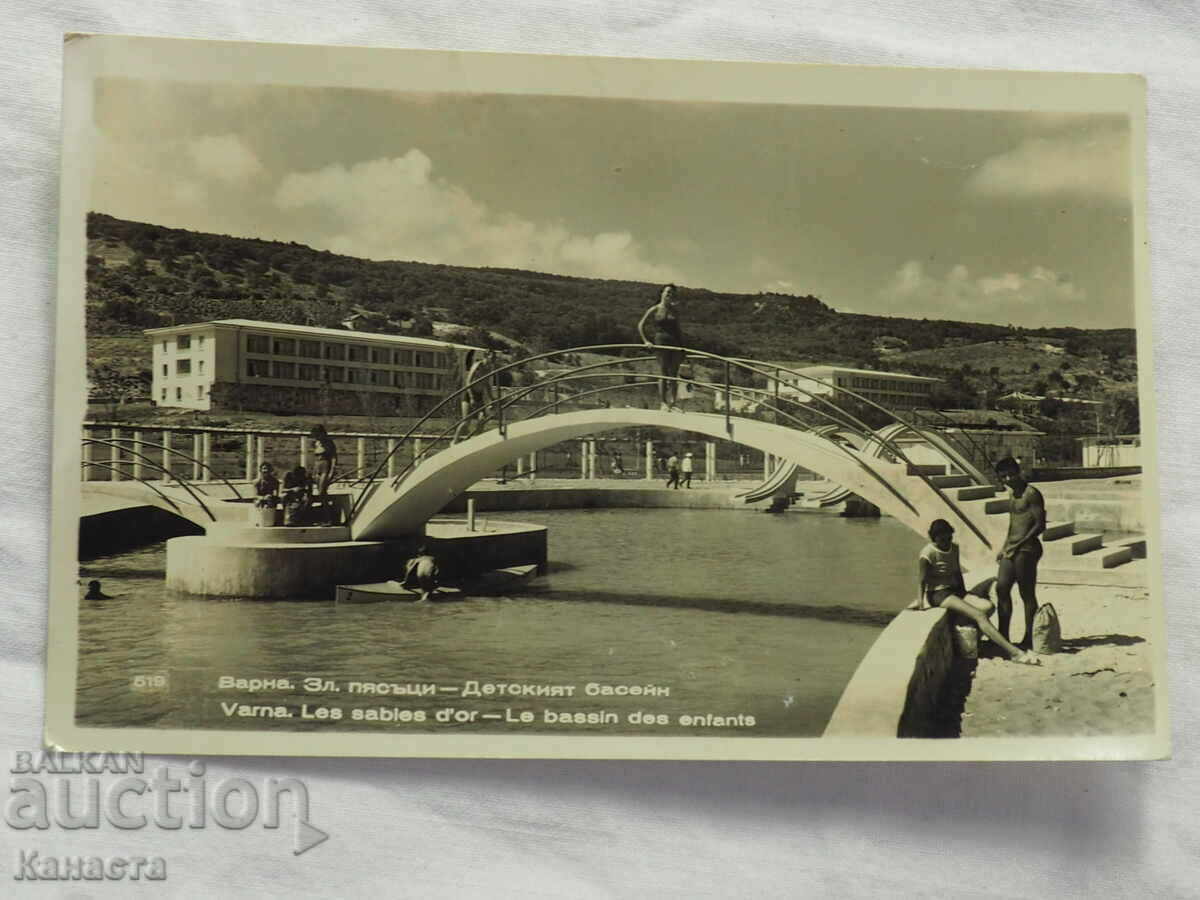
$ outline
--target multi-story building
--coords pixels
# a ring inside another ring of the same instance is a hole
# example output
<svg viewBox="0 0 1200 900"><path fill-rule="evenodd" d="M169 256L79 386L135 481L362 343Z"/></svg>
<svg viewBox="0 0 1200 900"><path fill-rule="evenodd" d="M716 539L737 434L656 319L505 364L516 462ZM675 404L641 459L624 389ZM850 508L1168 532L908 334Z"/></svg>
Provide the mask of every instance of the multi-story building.
<svg viewBox="0 0 1200 900"><path fill-rule="evenodd" d="M827 397L844 389L889 409L901 410L932 407L931 395L933 387L940 379L898 373L874 371L828 365L798 367L785 364L778 365L798 373L802 377L790 376L785 372L780 373L780 395L802 403L812 395Z"/></svg>
<svg viewBox="0 0 1200 900"><path fill-rule="evenodd" d="M376 334L250 320L228 319L145 330L153 349L153 399L155 404L204 410L226 408L284 412L329 413L369 415L423 414L461 385L468 356L479 348L430 339Z"/></svg>

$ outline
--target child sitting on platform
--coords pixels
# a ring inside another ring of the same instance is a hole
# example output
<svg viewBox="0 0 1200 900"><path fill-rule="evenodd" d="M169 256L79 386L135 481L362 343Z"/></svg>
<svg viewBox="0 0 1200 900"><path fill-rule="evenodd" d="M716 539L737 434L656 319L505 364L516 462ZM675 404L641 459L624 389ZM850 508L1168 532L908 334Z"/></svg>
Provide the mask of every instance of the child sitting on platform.
<svg viewBox="0 0 1200 900"><path fill-rule="evenodd" d="M953 542L954 529L945 519L936 519L931 523L928 533L931 542L921 551L919 558L920 596L909 608L919 610L940 606L975 623L988 638L1005 652L1013 662L1029 665L1041 665L1038 655L1022 650L1004 638L988 618L994 607L987 599L967 592L960 565L958 545Z"/></svg>

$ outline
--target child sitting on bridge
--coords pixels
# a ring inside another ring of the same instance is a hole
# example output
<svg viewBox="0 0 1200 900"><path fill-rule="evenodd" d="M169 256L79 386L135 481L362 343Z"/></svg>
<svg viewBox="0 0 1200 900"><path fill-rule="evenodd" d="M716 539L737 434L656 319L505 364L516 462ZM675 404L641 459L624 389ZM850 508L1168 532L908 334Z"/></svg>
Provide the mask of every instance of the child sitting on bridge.
<svg viewBox="0 0 1200 900"><path fill-rule="evenodd" d="M1035 654L1022 650L1004 638L988 618L994 607L987 599L970 593L966 590L959 559L959 547L953 540L954 529L945 519L936 519L931 523L928 533L931 542L921 551L919 558L920 597L908 608L922 610L940 606L971 621L1014 662L1029 665L1040 665L1041 661Z"/></svg>

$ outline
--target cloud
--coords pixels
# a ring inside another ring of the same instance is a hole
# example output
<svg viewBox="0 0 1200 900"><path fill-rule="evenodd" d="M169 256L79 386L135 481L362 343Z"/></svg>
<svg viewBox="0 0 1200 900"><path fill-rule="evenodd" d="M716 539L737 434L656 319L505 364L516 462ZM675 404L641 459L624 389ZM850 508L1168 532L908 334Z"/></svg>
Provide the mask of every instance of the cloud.
<svg viewBox="0 0 1200 900"><path fill-rule="evenodd" d="M1079 317L1078 306L1088 299L1086 291L1067 276L1041 266L1034 266L1025 274L1010 272L973 278L965 265L956 265L940 277L927 273L920 261L910 260L899 268L880 292L880 298L888 305L885 314L919 318L957 319L998 323L1019 322L1030 326L1059 324Z"/></svg>
<svg viewBox="0 0 1200 900"><path fill-rule="evenodd" d="M415 147L400 157L382 158L346 166L337 163L314 171L288 173L281 181L273 199L280 209L295 215L299 230L294 239L345 254L376 259L409 259L451 264L524 268L581 276L662 281L682 280L675 268L648 260L644 246L628 230L576 235L557 223L536 223L502 211L493 210L470 196L465 190L435 175L432 159Z"/></svg>
<svg viewBox="0 0 1200 900"><path fill-rule="evenodd" d="M972 173L965 186L969 193L984 197L1037 197L1060 194L1120 201L1129 200L1129 141L1127 132L1110 130L1091 135L1028 138L1010 151L988 158Z"/></svg>
<svg viewBox="0 0 1200 900"><path fill-rule="evenodd" d="M220 135L206 135L188 142L187 152L198 174L228 182L241 182L257 174L263 169L257 156L240 138L232 134Z"/></svg>

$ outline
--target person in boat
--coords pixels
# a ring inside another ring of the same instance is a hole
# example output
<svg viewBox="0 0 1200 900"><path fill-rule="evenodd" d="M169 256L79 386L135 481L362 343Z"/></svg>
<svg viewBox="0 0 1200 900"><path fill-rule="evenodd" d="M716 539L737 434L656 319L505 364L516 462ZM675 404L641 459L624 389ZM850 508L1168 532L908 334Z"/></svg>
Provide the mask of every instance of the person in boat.
<svg viewBox="0 0 1200 900"><path fill-rule="evenodd" d="M285 524L300 524L306 513L311 503L312 480L305 466L298 464L284 475L282 499L284 511Z"/></svg>
<svg viewBox="0 0 1200 900"><path fill-rule="evenodd" d="M323 425L319 424L313 427L310 433L310 438L314 442L315 470L315 487L316 497L320 502L327 519L331 518L329 507L329 488L333 481L337 460L337 447Z"/></svg>
<svg viewBox="0 0 1200 900"><path fill-rule="evenodd" d="M84 596L85 600L97 601L114 599L109 595L103 593L100 580L92 580L88 582L88 588L87 592Z"/></svg>
<svg viewBox="0 0 1200 900"><path fill-rule="evenodd" d="M683 341L676 299L677 287L673 284L668 284L661 291L658 303L646 310L638 324L639 335L646 346L653 348L658 359L661 377L658 384L659 389L660 409L665 411L676 408L679 369L684 360L685 352L680 348Z"/></svg>
<svg viewBox="0 0 1200 900"><path fill-rule="evenodd" d="M419 594L418 602L428 601L437 590L439 583L439 569L436 561L426 545L421 545L417 550L417 554L406 563L404 575L401 583L403 587L415 591Z"/></svg>
<svg viewBox="0 0 1200 900"><path fill-rule="evenodd" d="M264 461L259 467L259 477L254 486L258 507L274 507L279 498L280 483L274 471L273 464Z"/></svg>
<svg viewBox="0 0 1200 900"><path fill-rule="evenodd" d="M968 592L965 586L959 558L959 547L953 540L954 529L945 519L936 519L931 523L928 533L930 542L919 554L920 595L909 608L919 610L942 607L971 621L1014 662L1027 665L1040 665L1042 660L1038 656L1011 643L988 619L994 607L988 599Z"/></svg>

